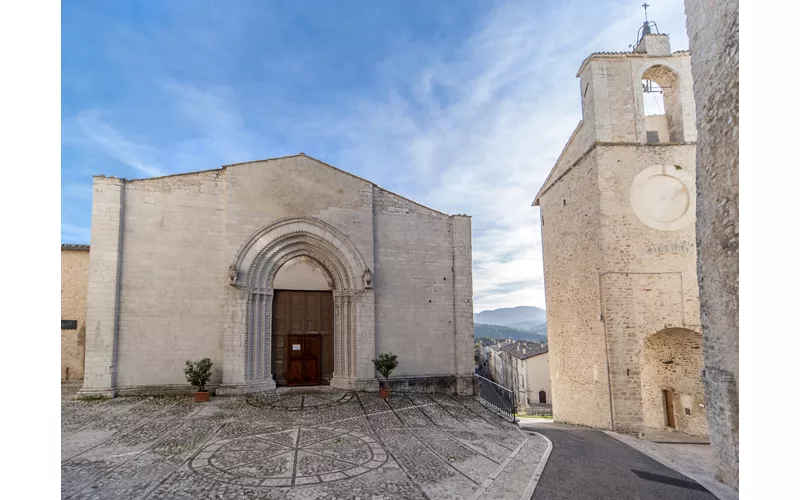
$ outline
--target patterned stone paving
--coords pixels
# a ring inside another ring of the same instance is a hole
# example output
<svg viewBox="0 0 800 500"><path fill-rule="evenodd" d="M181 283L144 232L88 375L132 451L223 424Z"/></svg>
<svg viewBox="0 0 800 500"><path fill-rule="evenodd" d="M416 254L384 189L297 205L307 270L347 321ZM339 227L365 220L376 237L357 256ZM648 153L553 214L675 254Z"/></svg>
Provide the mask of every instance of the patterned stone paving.
<svg viewBox="0 0 800 500"><path fill-rule="evenodd" d="M356 393L323 388L288 390L242 397L218 397L199 405L187 397L140 397L88 402L69 398L76 388L66 387L62 395L62 499L180 499L184 498L267 499L422 499L521 498L547 446L541 435L527 435L485 408L475 398L395 392L387 402L374 393Z"/></svg>

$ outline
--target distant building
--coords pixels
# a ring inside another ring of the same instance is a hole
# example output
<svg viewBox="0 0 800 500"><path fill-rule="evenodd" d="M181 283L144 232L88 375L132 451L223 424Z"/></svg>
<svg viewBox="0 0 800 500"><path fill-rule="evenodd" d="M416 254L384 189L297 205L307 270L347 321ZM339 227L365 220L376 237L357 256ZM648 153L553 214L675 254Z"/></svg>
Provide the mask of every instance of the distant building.
<svg viewBox="0 0 800 500"><path fill-rule="evenodd" d="M503 376L501 384L513 391L518 411L523 412L533 405L550 403L550 365L547 344L520 340L503 345L499 350L499 357L501 361Z"/></svg>
<svg viewBox="0 0 800 500"><path fill-rule="evenodd" d="M89 254L90 245L61 244L61 382L82 380L84 376L85 343L86 325L86 305L88 282Z"/></svg>
<svg viewBox="0 0 800 500"><path fill-rule="evenodd" d="M518 341L506 345L501 348L501 357L504 361L507 387L514 391L518 409L523 410L532 405L550 403L551 389L548 348L547 344L522 341Z"/></svg>
<svg viewBox="0 0 800 500"><path fill-rule="evenodd" d="M492 380L514 392L518 411L523 412L531 406L551 404L551 390L548 348L547 344L525 341L511 341L499 342L486 347L486 372Z"/></svg>
<svg viewBox="0 0 800 500"><path fill-rule="evenodd" d="M497 342L493 340L483 340L476 346L477 354L477 370L480 374L484 374L488 373L489 367L489 359L491 350L491 346Z"/></svg>

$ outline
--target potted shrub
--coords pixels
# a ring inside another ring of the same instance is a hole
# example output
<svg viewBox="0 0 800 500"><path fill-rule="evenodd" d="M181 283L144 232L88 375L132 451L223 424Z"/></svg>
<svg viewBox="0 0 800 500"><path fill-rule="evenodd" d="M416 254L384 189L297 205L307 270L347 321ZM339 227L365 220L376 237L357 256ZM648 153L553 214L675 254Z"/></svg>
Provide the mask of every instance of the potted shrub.
<svg viewBox="0 0 800 500"><path fill-rule="evenodd" d="M209 402L209 392L205 390L205 386L211 378L212 371L211 369L213 364L209 358L205 358L194 362L186 361L186 367L184 370L187 381L198 389L195 395L195 402Z"/></svg>
<svg viewBox="0 0 800 500"><path fill-rule="evenodd" d="M387 399L389 396L389 389L388 380L389 376L398 365L397 355L390 353L381 353L378 358L372 360L375 366L375 370L384 377L384 381L379 381L380 385L380 394L382 398Z"/></svg>

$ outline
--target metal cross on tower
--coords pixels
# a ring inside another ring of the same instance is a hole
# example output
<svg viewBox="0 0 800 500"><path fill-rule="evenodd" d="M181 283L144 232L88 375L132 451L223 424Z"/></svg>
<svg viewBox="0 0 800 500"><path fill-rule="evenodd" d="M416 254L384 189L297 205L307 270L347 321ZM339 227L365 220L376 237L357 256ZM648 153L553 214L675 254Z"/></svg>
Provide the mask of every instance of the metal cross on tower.
<svg viewBox="0 0 800 500"><path fill-rule="evenodd" d="M647 15L647 9L650 5L645 2L645 3L642 4L643 9L644 7L645 15L645 22L648 22Z"/></svg>

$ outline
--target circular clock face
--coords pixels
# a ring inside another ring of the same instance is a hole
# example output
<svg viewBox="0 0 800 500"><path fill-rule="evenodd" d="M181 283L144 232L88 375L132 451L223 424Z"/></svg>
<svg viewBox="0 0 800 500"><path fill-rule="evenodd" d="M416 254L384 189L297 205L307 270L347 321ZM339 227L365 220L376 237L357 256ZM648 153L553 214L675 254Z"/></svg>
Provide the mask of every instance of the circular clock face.
<svg viewBox="0 0 800 500"><path fill-rule="evenodd" d="M685 227L694 221L694 172L671 165L656 165L648 168L641 172L635 177L631 187L631 204L635 214L645 225L654 229L666 231L675 231Z"/></svg>

